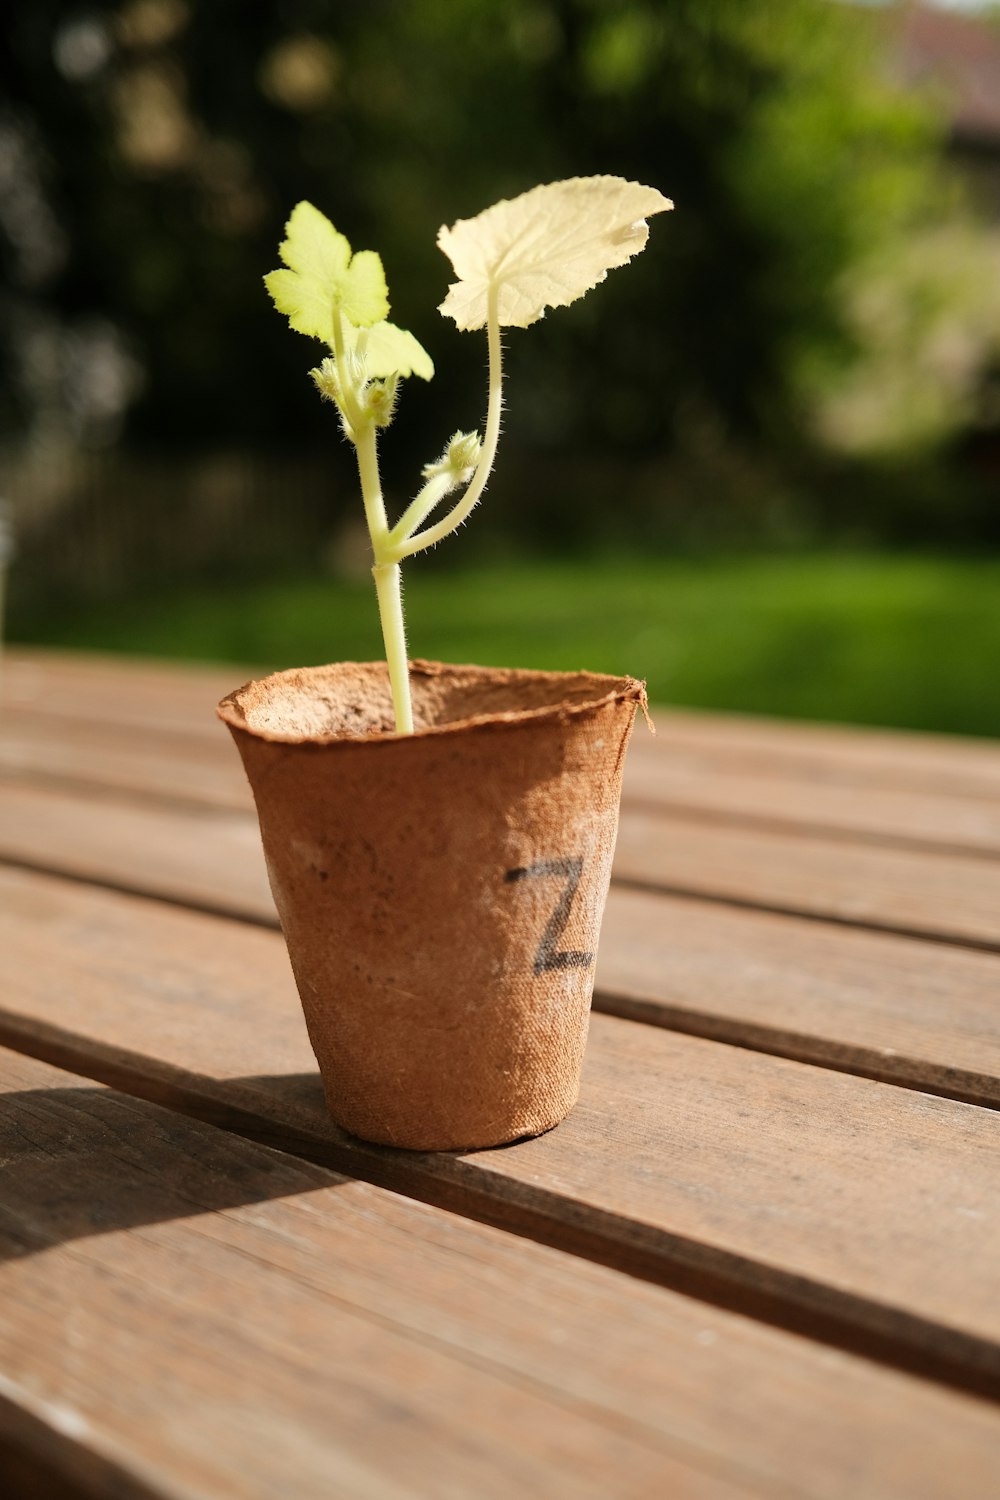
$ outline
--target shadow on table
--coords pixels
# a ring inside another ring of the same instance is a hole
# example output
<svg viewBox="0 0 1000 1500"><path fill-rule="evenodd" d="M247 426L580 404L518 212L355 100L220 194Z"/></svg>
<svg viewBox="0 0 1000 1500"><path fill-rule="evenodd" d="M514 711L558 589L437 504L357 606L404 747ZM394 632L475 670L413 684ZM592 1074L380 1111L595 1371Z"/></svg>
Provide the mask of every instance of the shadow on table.
<svg viewBox="0 0 1000 1500"><path fill-rule="evenodd" d="M115 1090L101 1087L55 1087L9 1093L0 1098L0 1261L28 1255L66 1241L248 1205L337 1185L343 1180L326 1169L260 1149L250 1141ZM313 1075L295 1075L281 1081L309 1114L322 1111L322 1090Z"/></svg>

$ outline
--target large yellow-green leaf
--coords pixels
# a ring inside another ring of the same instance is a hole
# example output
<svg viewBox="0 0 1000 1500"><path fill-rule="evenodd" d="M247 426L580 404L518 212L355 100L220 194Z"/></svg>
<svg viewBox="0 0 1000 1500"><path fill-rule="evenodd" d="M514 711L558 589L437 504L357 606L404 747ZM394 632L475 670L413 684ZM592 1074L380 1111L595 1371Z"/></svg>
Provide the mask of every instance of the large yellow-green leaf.
<svg viewBox="0 0 1000 1500"><path fill-rule="evenodd" d="M382 262L374 251L362 251L352 256L349 242L320 211L307 201L298 203L291 214L279 253L286 269L274 271L263 279L277 308L288 316L292 327L303 334L322 339L332 347L334 311L339 308L350 324L363 329L384 320L390 308Z"/></svg>
<svg viewBox="0 0 1000 1500"><path fill-rule="evenodd" d="M568 305L604 279L609 269L624 264L643 248L648 236L646 216L672 208L672 202L655 189L612 176L595 176L542 185L512 200L502 200L474 218L440 229L437 243L450 260L458 277L439 309L465 331L482 327L486 323L489 293L495 288L500 325L526 327L543 316L546 307Z"/></svg>

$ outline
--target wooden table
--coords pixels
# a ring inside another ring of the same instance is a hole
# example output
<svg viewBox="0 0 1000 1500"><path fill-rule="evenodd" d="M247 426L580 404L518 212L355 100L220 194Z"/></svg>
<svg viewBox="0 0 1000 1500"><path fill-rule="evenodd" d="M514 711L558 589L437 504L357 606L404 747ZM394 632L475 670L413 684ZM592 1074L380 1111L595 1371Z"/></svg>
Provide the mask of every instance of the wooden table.
<svg viewBox="0 0 1000 1500"><path fill-rule="evenodd" d="M977 1497L1000 1497L1000 745L664 712L655 741L638 729L630 758L616 873L604 929L583 1100L566 1124L540 1139L464 1156L398 1153L353 1141L328 1122L266 881L243 772L212 707L241 673L18 652L7 657L0 751L0 1466L9 1496L483 1499L487 1497Z"/></svg>

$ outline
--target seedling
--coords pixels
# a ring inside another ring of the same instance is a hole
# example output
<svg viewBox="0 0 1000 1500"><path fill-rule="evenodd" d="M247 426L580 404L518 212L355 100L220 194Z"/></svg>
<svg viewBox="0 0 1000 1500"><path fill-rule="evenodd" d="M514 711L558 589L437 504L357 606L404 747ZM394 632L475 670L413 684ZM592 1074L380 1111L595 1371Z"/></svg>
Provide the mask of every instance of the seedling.
<svg viewBox="0 0 1000 1500"><path fill-rule="evenodd" d="M413 733L413 724L401 588L401 562L441 541L465 521L483 494L496 456L503 401L501 327L527 327L543 316L546 308L569 305L640 251L648 238L646 216L672 208L671 202L655 189L607 175L544 185L439 231L437 242L458 276L438 310L463 330L487 329L489 360L488 405L484 433L456 431L439 458L423 468L424 485L394 525L389 524L379 476L377 436L391 422L401 380L415 375L428 381L434 374L431 358L412 334L388 322L388 291L381 259L373 250L353 253L347 239L311 204L301 201L291 213L279 254L285 266L264 278L273 301L295 330L324 342L331 352L310 373L321 395L336 405L344 432L356 450L364 508L374 555L373 571L388 666L397 733ZM462 491L442 518L426 525L438 506L457 491Z"/></svg>

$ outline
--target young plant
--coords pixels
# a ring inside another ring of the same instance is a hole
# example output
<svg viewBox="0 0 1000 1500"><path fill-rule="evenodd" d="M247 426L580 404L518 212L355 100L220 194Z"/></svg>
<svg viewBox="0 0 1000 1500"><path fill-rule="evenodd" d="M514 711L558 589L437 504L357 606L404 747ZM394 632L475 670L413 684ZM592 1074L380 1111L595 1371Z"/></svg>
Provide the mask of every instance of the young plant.
<svg viewBox="0 0 1000 1500"><path fill-rule="evenodd" d="M386 321L390 305L382 261L374 251L353 252L346 238L312 205L303 201L293 209L279 253L285 267L264 277L271 298L295 330L324 342L331 353L310 373L321 395L336 404L344 433L356 450L364 508L374 555L373 571L388 666L397 733L413 733L400 569L403 560L434 545L461 525L481 498L492 468L499 438L502 403L501 327L527 327L543 316L546 308L570 304L643 249L648 236L646 217L673 207L659 191L609 175L546 184L439 231L437 242L458 276L438 310L463 330L487 329L489 360L488 405L484 433L456 431L439 458L423 468L424 485L394 525L389 524L379 476L377 435L392 419L400 381L414 374L428 381L433 375L433 362L414 336ZM461 492L441 519L426 525L436 508L457 490Z"/></svg>

